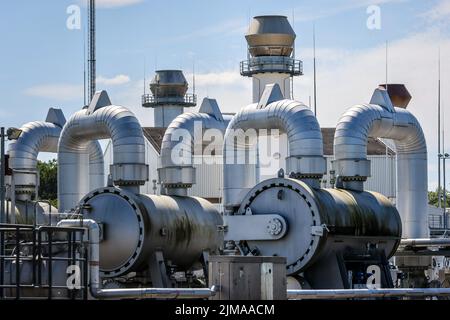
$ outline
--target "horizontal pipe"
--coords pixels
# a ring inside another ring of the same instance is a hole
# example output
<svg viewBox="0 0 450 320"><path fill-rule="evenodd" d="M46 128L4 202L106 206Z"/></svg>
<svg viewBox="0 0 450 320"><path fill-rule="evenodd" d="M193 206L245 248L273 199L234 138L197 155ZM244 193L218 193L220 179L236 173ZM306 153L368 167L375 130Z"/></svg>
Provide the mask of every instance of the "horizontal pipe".
<svg viewBox="0 0 450 320"><path fill-rule="evenodd" d="M450 288L392 288L388 289L345 289L327 290L329 289L321 290L287 290L288 299L312 299L316 300L325 299L339 299L362 298L377 298L400 297L420 297L443 296L450 296Z"/></svg>
<svg viewBox="0 0 450 320"><path fill-rule="evenodd" d="M441 246L450 247L450 238L418 238L416 239L402 239L400 245L403 246L423 247L434 246Z"/></svg>
<svg viewBox="0 0 450 320"><path fill-rule="evenodd" d="M103 289L96 292L95 296L100 299L194 299L209 298L215 295L217 291L216 287L214 286L210 288L140 288L118 289Z"/></svg>

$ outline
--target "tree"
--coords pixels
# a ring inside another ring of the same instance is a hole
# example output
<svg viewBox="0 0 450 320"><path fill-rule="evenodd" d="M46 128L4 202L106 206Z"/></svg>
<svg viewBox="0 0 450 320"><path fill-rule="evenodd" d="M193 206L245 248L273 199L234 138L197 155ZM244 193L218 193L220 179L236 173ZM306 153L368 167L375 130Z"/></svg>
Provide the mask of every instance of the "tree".
<svg viewBox="0 0 450 320"><path fill-rule="evenodd" d="M428 198L429 202L428 203L437 207L438 205L438 189L435 190L437 191L429 191L428 194ZM448 190L446 190L446 200L447 204L446 207L449 208L450 208L450 194ZM444 206L443 197L443 189L441 188L441 204L442 208Z"/></svg>
<svg viewBox="0 0 450 320"><path fill-rule="evenodd" d="M39 199L51 201L50 202L53 206L57 207L57 160L54 159L47 162L38 161L38 169L40 177L39 195Z"/></svg>

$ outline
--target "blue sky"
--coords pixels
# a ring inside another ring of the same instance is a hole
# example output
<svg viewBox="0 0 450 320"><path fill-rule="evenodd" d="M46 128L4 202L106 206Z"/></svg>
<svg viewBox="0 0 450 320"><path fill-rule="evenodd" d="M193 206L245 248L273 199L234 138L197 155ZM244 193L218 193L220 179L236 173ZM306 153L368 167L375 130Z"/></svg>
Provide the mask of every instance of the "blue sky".
<svg viewBox="0 0 450 320"><path fill-rule="evenodd" d="M244 36L250 17L263 14L285 14L291 19L294 11L294 28L297 35L296 56L304 61L305 76L295 81L295 98L307 102L312 91L312 25L316 24L318 68L318 94L319 120L322 126L334 126L342 112L353 104L367 102L374 87L385 79L385 41L389 43L389 69L388 76L391 81L405 83L413 95L410 107L422 123L428 140L430 158L435 160L436 148L435 136L436 72L438 46L441 48L443 75L443 105L450 104L450 91L447 95L450 48L450 0L322 0L316 1L258 0L172 1L140 0L99 0L97 13L97 57L98 89L107 89L113 102L128 107L137 113L143 126L152 124L152 111L140 108L140 96L143 91L144 63L147 77L151 77L155 68L182 68L189 79L195 62L198 95L217 98L222 111L234 112L251 101L250 80L239 76L239 61L246 58L246 44ZM43 120L49 107L62 107L67 117L83 105L83 30L70 30L66 28L67 8L73 4L81 6L83 26L86 18L85 0L17 0L2 2L0 13L0 93L2 100L0 107L0 122L3 127L18 126L31 120ZM377 4L381 10L381 30L369 30L366 26L367 6ZM434 160L431 160L429 174L430 187L436 184Z"/></svg>

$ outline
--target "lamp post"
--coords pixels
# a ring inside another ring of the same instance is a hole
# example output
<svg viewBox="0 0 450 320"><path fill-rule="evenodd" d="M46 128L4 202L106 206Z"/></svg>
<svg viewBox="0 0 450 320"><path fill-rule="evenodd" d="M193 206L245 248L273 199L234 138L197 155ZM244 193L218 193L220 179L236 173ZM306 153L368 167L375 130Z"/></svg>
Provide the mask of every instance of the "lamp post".
<svg viewBox="0 0 450 320"><path fill-rule="evenodd" d="M447 153L443 154L439 154L439 158L442 159L443 163L443 217L444 229L448 228L447 227L446 215L447 201L446 181L446 159L450 159L450 155Z"/></svg>

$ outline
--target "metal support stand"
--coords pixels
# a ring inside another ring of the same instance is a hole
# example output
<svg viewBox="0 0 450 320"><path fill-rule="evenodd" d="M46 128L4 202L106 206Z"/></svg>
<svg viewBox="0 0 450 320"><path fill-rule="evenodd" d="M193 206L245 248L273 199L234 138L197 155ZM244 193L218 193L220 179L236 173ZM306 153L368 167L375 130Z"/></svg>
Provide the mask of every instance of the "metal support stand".
<svg viewBox="0 0 450 320"><path fill-rule="evenodd" d="M202 269L203 267L204 276L207 284L209 280L209 252L207 251L203 251L201 259Z"/></svg>
<svg viewBox="0 0 450 320"><path fill-rule="evenodd" d="M153 255L150 261L149 265L149 269L151 277L153 287L166 288L171 288L172 285L168 276L163 254L161 251L156 251Z"/></svg>

